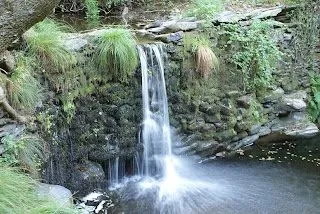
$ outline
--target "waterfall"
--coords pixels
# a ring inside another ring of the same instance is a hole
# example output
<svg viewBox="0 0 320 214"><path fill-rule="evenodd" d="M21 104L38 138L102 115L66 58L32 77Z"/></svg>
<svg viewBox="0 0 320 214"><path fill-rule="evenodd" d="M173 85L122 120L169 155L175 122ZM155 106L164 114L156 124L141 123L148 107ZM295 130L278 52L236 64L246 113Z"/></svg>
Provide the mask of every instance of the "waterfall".
<svg viewBox="0 0 320 214"><path fill-rule="evenodd" d="M142 170L144 176L164 176L164 174L167 170L167 159L171 157L172 153L171 148L171 141L167 97L164 73L164 60L163 58L164 54L163 45L159 44L148 44L139 46L138 49L140 58L142 78L142 88L143 110L143 117L142 140L144 147Z"/></svg>

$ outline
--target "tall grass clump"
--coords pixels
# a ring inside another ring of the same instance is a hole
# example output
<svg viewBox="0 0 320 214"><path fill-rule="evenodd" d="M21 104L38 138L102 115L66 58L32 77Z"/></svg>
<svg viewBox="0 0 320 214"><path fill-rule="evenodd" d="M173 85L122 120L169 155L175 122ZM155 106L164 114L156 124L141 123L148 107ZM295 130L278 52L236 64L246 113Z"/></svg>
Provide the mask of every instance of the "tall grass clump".
<svg viewBox="0 0 320 214"><path fill-rule="evenodd" d="M215 14L219 13L219 12L223 11L224 7L224 3L223 0L191 0L191 2L186 11L185 10L185 15L188 16L193 16L198 18L199 19L211 20Z"/></svg>
<svg viewBox="0 0 320 214"><path fill-rule="evenodd" d="M36 191L36 187L37 183L31 178L25 174L18 171L18 169L10 167L0 162L0 213L13 214L76 214L77 212L74 208L69 208L67 204L64 206L56 202L49 199L42 199L38 197Z"/></svg>
<svg viewBox="0 0 320 214"><path fill-rule="evenodd" d="M37 80L33 75L32 66L34 64L34 60L31 58L20 54L17 58L17 64L15 69L13 73L10 78L7 78L7 92L9 101L13 107L18 108L22 108L28 110L32 110L35 106L42 98L42 88L40 84Z"/></svg>
<svg viewBox="0 0 320 214"><path fill-rule="evenodd" d="M210 46L210 41L206 36L199 34L201 35L186 35L184 38L184 47L185 55L189 50L194 56L196 68L196 72L202 77L206 79L209 77L213 70L218 70L219 68L219 61L217 57L212 50Z"/></svg>
<svg viewBox="0 0 320 214"><path fill-rule="evenodd" d="M4 153L2 156L2 160L8 164L15 166L18 166L35 177L37 177L39 171L42 163L45 159L45 153L46 146L44 141L37 137L28 135L22 136L17 138L11 135L6 135L8 136L3 137L1 141L4 146Z"/></svg>
<svg viewBox="0 0 320 214"><path fill-rule="evenodd" d="M74 55L63 45L62 39L64 34L69 28L50 19L46 19L39 23L38 23L27 32L26 37L27 47L27 51L36 57L42 64L46 72L56 73L59 72L63 72L69 69L76 63L76 59Z"/></svg>
<svg viewBox="0 0 320 214"><path fill-rule="evenodd" d="M129 30L120 28L108 29L97 41L98 45L95 57L95 63L100 71L105 72L105 80L117 81L122 82L127 82L128 78L136 67L138 63L135 38Z"/></svg>

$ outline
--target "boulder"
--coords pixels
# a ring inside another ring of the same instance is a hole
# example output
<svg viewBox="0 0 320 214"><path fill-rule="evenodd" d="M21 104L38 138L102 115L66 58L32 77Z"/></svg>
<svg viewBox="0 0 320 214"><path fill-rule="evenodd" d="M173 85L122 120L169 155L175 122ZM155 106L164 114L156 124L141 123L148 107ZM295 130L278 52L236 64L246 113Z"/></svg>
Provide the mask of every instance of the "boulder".
<svg viewBox="0 0 320 214"><path fill-rule="evenodd" d="M83 38L79 38L75 37L74 38L70 37L72 38L68 38L63 41L63 44L66 48L67 49L71 51L79 52L83 50L88 44L88 42L87 40Z"/></svg>
<svg viewBox="0 0 320 214"><path fill-rule="evenodd" d="M58 185L54 185L42 183L40 183L37 187L37 193L40 197L44 198L48 198L52 199L56 201L62 206L66 206L71 205L73 204L73 200L71 191L68 189L62 186Z"/></svg>

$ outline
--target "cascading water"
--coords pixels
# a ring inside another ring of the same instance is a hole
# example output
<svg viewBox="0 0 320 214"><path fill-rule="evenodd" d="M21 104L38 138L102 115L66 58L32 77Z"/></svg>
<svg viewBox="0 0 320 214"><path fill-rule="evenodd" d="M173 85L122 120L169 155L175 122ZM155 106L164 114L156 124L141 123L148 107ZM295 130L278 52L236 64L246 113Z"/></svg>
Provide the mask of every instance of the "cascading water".
<svg viewBox="0 0 320 214"><path fill-rule="evenodd" d="M286 169L270 167L264 167L260 165L246 165L210 163L200 164L193 157L178 157L172 154L167 98L164 74L164 62L165 50L161 44L140 45L138 49L141 63L143 108L143 120L140 138L144 146L142 161L139 155L135 155L133 163L141 163L136 165L141 177L123 183L117 191L121 197L121 204L117 213L123 213L138 214L142 213L159 214L181 214L186 213L191 214L232 213L236 214L253 213L311 213L310 210L319 210L320 205L314 200L309 200L311 196L301 188L301 183L294 181L288 184L288 180L292 180L292 175ZM284 179L278 176L279 173L288 177ZM115 174L116 181L120 175ZM303 184L306 179L301 177ZM122 166L116 162L115 166Z"/></svg>
<svg viewBox="0 0 320 214"><path fill-rule="evenodd" d="M142 168L144 176L162 176L168 171L166 160L170 159L172 155L171 146L171 141L168 108L166 88L164 75L163 48L162 44L154 44L150 45L138 46L140 59L142 76L142 88L143 110L143 120L142 139L144 147L143 164Z"/></svg>

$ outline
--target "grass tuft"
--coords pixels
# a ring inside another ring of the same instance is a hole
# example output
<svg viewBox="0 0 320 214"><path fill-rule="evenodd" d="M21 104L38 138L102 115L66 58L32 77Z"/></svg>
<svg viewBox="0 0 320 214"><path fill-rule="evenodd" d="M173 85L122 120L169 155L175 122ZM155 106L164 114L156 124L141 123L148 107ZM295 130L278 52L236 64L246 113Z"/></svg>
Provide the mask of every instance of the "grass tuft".
<svg viewBox="0 0 320 214"><path fill-rule="evenodd" d="M40 84L37 80L32 74L32 69L31 67L33 63L33 59L28 58L23 55L17 55L17 65L13 73L10 78L7 78L7 89L8 97L9 101L14 108L22 108L28 110L32 110L35 106L42 98L42 88Z"/></svg>
<svg viewBox="0 0 320 214"><path fill-rule="evenodd" d="M217 70L219 67L219 60L210 48L211 47L203 46L199 46L196 53L196 70L200 75L202 77L206 79L208 78L212 71L213 70Z"/></svg>
<svg viewBox="0 0 320 214"><path fill-rule="evenodd" d="M35 177L37 177L42 163L45 159L45 142L42 140L34 136L27 135L16 138L12 135L4 136L1 141L4 146L4 152L2 160L11 165L19 165L23 170L28 172Z"/></svg>
<svg viewBox="0 0 320 214"><path fill-rule="evenodd" d="M95 63L99 70L105 72L106 76L104 79L107 81L110 80L112 81L127 82L128 78L132 73L138 64L135 38L129 30L120 28L114 28L106 31L98 40L98 46L95 57Z"/></svg>
<svg viewBox="0 0 320 214"><path fill-rule="evenodd" d="M69 28L50 19L45 19L45 20L35 25L27 34L26 40L27 42L27 50L32 54L36 56L39 61L41 61L46 71L53 73L59 72L63 72L71 68L76 62L76 58L63 44L62 39L63 35Z"/></svg>
<svg viewBox="0 0 320 214"><path fill-rule="evenodd" d="M187 34L184 38L184 55L188 56L188 52L190 52L194 55L195 59L196 71L200 76L206 79L209 77L213 70L218 70L219 68L219 60L212 50L210 46L211 42L210 41L205 35L201 34L195 35L191 34Z"/></svg>
<svg viewBox="0 0 320 214"><path fill-rule="evenodd" d="M0 162L0 213L13 214L73 214L78 213L75 209L67 207L67 205L62 207L61 205L54 201L47 199L42 199L37 196L36 191L36 182L31 178L25 174L18 171L18 169L10 167Z"/></svg>

